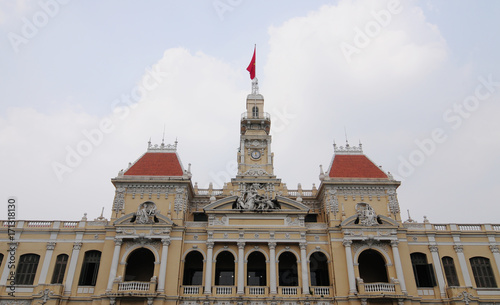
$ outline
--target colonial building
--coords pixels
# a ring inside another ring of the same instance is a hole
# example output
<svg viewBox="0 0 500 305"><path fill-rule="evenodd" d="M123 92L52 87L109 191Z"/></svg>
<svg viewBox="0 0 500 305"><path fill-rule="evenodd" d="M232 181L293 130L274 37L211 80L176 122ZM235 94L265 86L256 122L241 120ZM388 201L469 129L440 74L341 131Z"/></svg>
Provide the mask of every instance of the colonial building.
<svg viewBox="0 0 500 305"><path fill-rule="evenodd" d="M398 304L500 304L500 290L497 285L500 274L500 224L437 224L402 221L396 191L400 184L363 154L362 147L335 146L331 163L320 175L320 185L310 190L290 189L274 174L270 115L264 111L264 101L255 81L246 101L246 110L241 117L237 175L221 189L200 189L192 183L190 169L184 167L174 145L148 145L147 151L112 181L116 189L110 220L100 217L94 220L66 221L36 221L30 220L4 221L0 231L0 304L100 304L263 305Z"/></svg>

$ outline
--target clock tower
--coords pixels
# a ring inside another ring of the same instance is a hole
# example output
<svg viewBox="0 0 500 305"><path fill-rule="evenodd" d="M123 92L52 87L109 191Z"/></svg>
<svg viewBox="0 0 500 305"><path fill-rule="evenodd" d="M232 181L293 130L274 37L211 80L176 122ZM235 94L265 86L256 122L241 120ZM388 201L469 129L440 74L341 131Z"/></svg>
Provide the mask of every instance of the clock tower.
<svg viewBox="0 0 500 305"><path fill-rule="evenodd" d="M247 180L258 182L269 182L276 179L273 172L273 154L271 151L271 137L270 133L271 121L270 115L264 111L264 97L259 93L257 77L252 80L252 93L247 96L246 105L246 111L241 116L241 122L240 145L238 153L238 172L235 180Z"/></svg>

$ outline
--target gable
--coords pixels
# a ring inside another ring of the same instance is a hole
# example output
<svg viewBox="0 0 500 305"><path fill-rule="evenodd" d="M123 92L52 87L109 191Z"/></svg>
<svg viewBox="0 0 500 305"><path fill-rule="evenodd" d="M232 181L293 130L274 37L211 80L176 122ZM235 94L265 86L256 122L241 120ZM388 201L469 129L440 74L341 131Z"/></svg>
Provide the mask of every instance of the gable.
<svg viewBox="0 0 500 305"><path fill-rule="evenodd" d="M230 213L273 213L277 214L284 213L295 213L304 214L308 213L309 209L307 206L294 200L282 196L278 196L272 201L276 204L276 208L272 209L261 210L257 208L248 210L237 208L238 196L231 196L224 198L220 199L206 206L203 210L207 213L213 212L215 213L219 212Z"/></svg>

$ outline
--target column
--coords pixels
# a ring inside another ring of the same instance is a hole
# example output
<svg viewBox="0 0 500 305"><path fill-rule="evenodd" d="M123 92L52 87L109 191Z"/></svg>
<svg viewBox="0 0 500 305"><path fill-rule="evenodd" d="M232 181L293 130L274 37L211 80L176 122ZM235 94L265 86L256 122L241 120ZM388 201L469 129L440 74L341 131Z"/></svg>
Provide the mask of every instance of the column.
<svg viewBox="0 0 500 305"><path fill-rule="evenodd" d="M160 263L160 267L158 283L158 292L164 292L165 288L166 274L167 261L168 255L168 250L170 243L170 238L165 238L161 240L163 245Z"/></svg>
<svg viewBox="0 0 500 305"><path fill-rule="evenodd" d="M211 282L212 276L213 252L214 242L207 242L207 252L206 265L205 280L205 284L204 293L207 294L211 294Z"/></svg>
<svg viewBox="0 0 500 305"><path fill-rule="evenodd" d="M436 272L438 283L440 290L441 296L444 297L446 296L445 291L445 282L443 272L441 265L441 263L438 252L438 247L435 245L430 245L429 247L433 260L436 271Z"/></svg>
<svg viewBox="0 0 500 305"><path fill-rule="evenodd" d="M463 253L463 246L461 245L454 245L455 252L457 253L458 258L465 284L466 287L472 287L472 284L470 276L468 272L467 265L464 254Z"/></svg>
<svg viewBox="0 0 500 305"><path fill-rule="evenodd" d="M349 292L350 294L354 294L357 292L355 278L354 268L351 248L352 240L347 240L343 239L343 244L345 247L346 260L348 275L349 288Z"/></svg>
<svg viewBox="0 0 500 305"><path fill-rule="evenodd" d="M237 288L237 293L240 294L244 294L244 252L245 242L239 242L237 243L238 247L238 267Z"/></svg>
<svg viewBox="0 0 500 305"><path fill-rule="evenodd" d="M497 245L490 245L489 247L491 251L493 254L497 268L500 274L500 254L499 249Z"/></svg>
<svg viewBox="0 0 500 305"><path fill-rule="evenodd" d="M305 296L306 295L310 294L309 287L309 277L307 265L307 257L306 250L307 244L306 242L302 242L299 244L300 248L301 263L302 283L302 292Z"/></svg>
<svg viewBox="0 0 500 305"><path fill-rule="evenodd" d="M397 277L400 284L401 289L403 293L406 293L406 288L403 270L402 266L399 252L398 247L399 241L395 240L392 240L391 243L394 259Z"/></svg>
<svg viewBox="0 0 500 305"><path fill-rule="evenodd" d="M73 250L72 252L66 279L64 292L67 293L71 293L72 286L78 258L80 250L82 246L82 242L75 242L73 246Z"/></svg>
<svg viewBox="0 0 500 305"><path fill-rule="evenodd" d="M114 239L115 245L110 271L108 282L107 289L108 292L112 290L113 283L116 277L117 269L119 261L119 255L122 243L122 239L120 238L116 238Z"/></svg>
<svg viewBox="0 0 500 305"><path fill-rule="evenodd" d="M54 242L48 242L46 246L46 252L41 272L39 279L38 284L46 284L46 278L47 276L50 263L56 243Z"/></svg>
<svg viewBox="0 0 500 305"><path fill-rule="evenodd" d="M9 276L11 271L15 271L9 268L8 268L11 255L12 256L14 256L16 260L19 260L19 257L16 258L16 253L19 243L17 242L9 242L8 245L9 245L9 249L4 258L5 262L4 264L5 264L0 281L0 285L4 285L8 286L10 283Z"/></svg>
<svg viewBox="0 0 500 305"><path fill-rule="evenodd" d="M270 272L270 294L277 294L277 288L276 267L276 254L275 250L277 243L275 242L271 242L267 245L269 246L270 254Z"/></svg>

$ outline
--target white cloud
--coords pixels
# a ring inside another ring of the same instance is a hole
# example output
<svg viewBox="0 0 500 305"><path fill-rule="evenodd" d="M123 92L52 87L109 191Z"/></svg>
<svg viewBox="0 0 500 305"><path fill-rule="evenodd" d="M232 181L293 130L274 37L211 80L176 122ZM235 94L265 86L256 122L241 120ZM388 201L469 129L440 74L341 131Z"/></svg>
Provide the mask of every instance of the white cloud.
<svg viewBox="0 0 500 305"><path fill-rule="evenodd" d="M414 140L426 137L436 127L445 128L449 137L403 185L399 191L402 210L411 208L414 220L427 213L431 221L467 221L467 216L447 209L472 202L489 202L482 206L489 211L494 210L491 180L497 178L499 163L494 156L498 143L492 145L484 129L492 136L498 134L500 126L494 122L495 106L485 104L457 131L451 130L442 120L443 111L473 92L478 77L470 66L456 67L448 59L450 52L438 29L427 21L420 8L409 2L402 2L402 12L392 16L392 21L348 62L340 47L343 42L353 42L356 27L362 29L374 18L370 11L378 12L387 8L387 1L341 1L337 6L324 6L306 16L291 19L281 25L269 28L269 52L261 79L261 92L266 100L266 110L273 115L273 150L275 154L275 173L292 189L301 181L303 188L310 188L312 183L318 183L319 164L328 165L333 154L332 142L344 143L344 126L353 145L361 138L367 155L386 170L397 172L399 156L407 156L415 147ZM85 138L81 131L96 128L103 119L69 107L55 113L43 113L27 108L12 108L0 122L0 148L8 158L0 159L0 165L9 175L2 175L0 196L18 195L22 212L20 217L30 219L79 219L85 211L91 219L97 217L102 206L106 208L105 215L109 216L115 189L108 180L145 152L149 137L159 144L165 126L165 140L169 143L179 140L178 150L184 166L192 162L193 181L205 187L212 181L224 179L226 168L235 161L239 139L240 113L245 110L245 100L250 84L245 69L200 52L194 53L182 48L167 50L155 67L166 73L158 87L148 92L133 109L122 103L114 117L114 127L73 172L65 175L62 183L58 183L51 167L52 161L64 162L67 146L74 147ZM115 118L126 109L131 111L123 120ZM477 146L486 147L477 159ZM464 144L474 140L475 146Z"/></svg>

